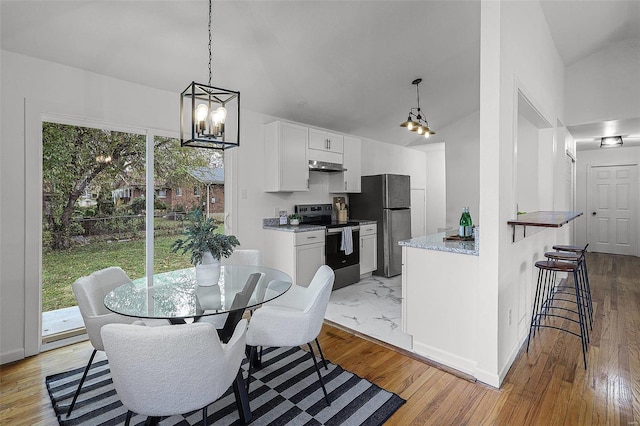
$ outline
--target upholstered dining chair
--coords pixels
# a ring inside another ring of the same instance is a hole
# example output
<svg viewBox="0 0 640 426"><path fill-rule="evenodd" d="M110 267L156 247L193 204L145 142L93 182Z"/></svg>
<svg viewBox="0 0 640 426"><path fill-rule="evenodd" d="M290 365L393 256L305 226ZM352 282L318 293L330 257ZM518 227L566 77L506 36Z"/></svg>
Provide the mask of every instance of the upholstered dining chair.
<svg viewBox="0 0 640 426"><path fill-rule="evenodd" d="M237 380L242 377L239 373L244 354L247 322L244 318L237 325L231 338L227 344L222 344L213 325L208 323L192 323L154 327L120 324L105 325L101 331L115 389L121 401L128 411L125 424L129 425L133 413L154 418L185 413L201 409L203 417L202 425L207 425L207 406L217 400ZM237 383L241 388L245 383Z"/></svg>
<svg viewBox="0 0 640 426"><path fill-rule="evenodd" d="M97 351L104 351L100 330L104 325L112 323L122 323L129 324L135 322L136 318L127 317L109 311L104 305L104 299L107 294L117 287L131 281L125 272L120 267L109 267L80 278L71 285L90 341L94 349L86 366L82 377L67 412L67 417L71 414L93 361Z"/></svg>
<svg viewBox="0 0 640 426"><path fill-rule="evenodd" d="M315 340L326 369L326 363L319 343L317 339L321 329L335 278L334 272L328 265L322 265L316 272L308 287L295 285L280 297L265 304L253 312L247 334L247 344L250 348L249 367L247 382L247 391L249 389L253 365L257 347L291 347L307 345L309 349L309 354L313 361L327 404L331 405L315 356L311 342Z"/></svg>

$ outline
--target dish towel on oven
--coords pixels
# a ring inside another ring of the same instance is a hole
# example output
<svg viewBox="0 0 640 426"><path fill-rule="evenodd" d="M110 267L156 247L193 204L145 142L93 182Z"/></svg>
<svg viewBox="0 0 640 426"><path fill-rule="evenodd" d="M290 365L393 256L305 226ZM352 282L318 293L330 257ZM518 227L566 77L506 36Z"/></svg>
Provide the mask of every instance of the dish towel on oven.
<svg viewBox="0 0 640 426"><path fill-rule="evenodd" d="M348 226L342 228L342 235L341 250L345 252L345 255L349 255L353 253L353 245L352 232L352 228Z"/></svg>

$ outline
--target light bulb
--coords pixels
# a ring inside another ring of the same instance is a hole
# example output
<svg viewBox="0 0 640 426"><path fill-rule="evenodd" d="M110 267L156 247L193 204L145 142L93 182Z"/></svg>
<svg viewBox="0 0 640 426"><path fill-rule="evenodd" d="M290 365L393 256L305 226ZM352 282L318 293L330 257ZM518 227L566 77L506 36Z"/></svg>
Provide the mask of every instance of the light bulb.
<svg viewBox="0 0 640 426"><path fill-rule="evenodd" d="M216 110L211 112L211 119L215 125L222 124L226 123L225 122L227 112L225 108L223 107L218 107Z"/></svg>
<svg viewBox="0 0 640 426"><path fill-rule="evenodd" d="M425 134L425 138L428 139L430 136L430 132L426 132Z"/></svg>
<svg viewBox="0 0 640 426"><path fill-rule="evenodd" d="M424 127L420 126L419 126L417 130L417 133L421 135L422 133L423 135Z"/></svg>
<svg viewBox="0 0 640 426"><path fill-rule="evenodd" d="M413 130L414 124L413 122L409 122L407 126L407 129L411 131Z"/></svg>
<svg viewBox="0 0 640 426"><path fill-rule="evenodd" d="M208 112L208 108L206 104L199 104L196 109L196 121L200 122L204 122L206 119Z"/></svg>
<svg viewBox="0 0 640 426"><path fill-rule="evenodd" d="M219 122L221 123L225 123L227 114L227 109L222 106L221 106L216 109L216 114L219 115L220 119Z"/></svg>

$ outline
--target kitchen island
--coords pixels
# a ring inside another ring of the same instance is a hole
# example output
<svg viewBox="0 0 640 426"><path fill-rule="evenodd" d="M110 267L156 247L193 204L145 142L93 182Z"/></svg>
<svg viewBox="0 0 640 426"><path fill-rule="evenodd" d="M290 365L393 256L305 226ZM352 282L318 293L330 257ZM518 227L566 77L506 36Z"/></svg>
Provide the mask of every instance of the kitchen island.
<svg viewBox="0 0 640 426"><path fill-rule="evenodd" d="M402 285L403 302L402 309L402 320L403 332L412 336L414 352L427 358L470 375L475 376L475 340L473 336L476 307L476 296L478 275L479 229L474 230L474 241L445 241L447 233L441 233L400 241L403 256Z"/></svg>

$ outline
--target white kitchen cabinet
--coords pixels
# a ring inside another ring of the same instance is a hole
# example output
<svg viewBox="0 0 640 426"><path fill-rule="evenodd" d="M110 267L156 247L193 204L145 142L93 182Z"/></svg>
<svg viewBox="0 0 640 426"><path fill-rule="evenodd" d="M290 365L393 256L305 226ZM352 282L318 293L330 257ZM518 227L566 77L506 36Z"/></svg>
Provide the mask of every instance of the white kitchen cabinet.
<svg viewBox="0 0 640 426"><path fill-rule="evenodd" d="M360 225L360 276L374 271L377 269L377 224L371 224L369 225Z"/></svg>
<svg viewBox="0 0 640 426"><path fill-rule="evenodd" d="M287 122L277 121L264 125L264 142L265 192L281 192L308 191L309 170L307 153L308 133L307 127Z"/></svg>
<svg viewBox="0 0 640 426"><path fill-rule="evenodd" d="M275 229L265 229L265 243L268 248L263 254L264 266L278 269L290 275L294 283L305 287L309 285L318 268L325 263L325 230L302 232L288 232Z"/></svg>
<svg viewBox="0 0 640 426"><path fill-rule="evenodd" d="M343 135L338 134L322 130L321 129L309 128L309 149L338 153L343 153Z"/></svg>
<svg viewBox="0 0 640 426"><path fill-rule="evenodd" d="M325 264L325 242L321 242L296 246L296 271L294 281L297 285L307 287L320 266Z"/></svg>
<svg viewBox="0 0 640 426"><path fill-rule="evenodd" d="M338 173L331 173L329 176L329 192L336 193L361 193L361 140L353 137L343 136L343 166L348 170Z"/></svg>

